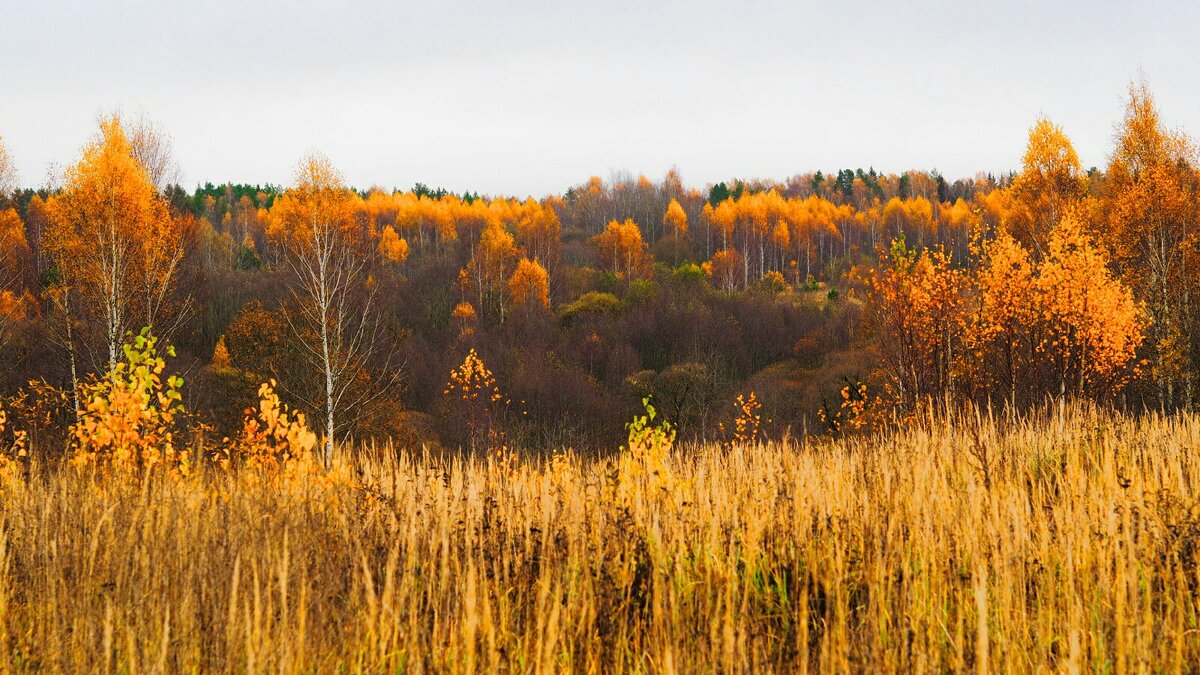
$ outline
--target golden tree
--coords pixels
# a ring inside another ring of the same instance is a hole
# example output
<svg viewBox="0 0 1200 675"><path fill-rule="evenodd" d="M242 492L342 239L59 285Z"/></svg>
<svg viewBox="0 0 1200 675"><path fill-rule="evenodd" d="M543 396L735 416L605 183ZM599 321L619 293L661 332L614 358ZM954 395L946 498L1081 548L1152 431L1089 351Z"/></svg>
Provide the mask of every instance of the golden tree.
<svg viewBox="0 0 1200 675"><path fill-rule="evenodd" d="M507 402L491 371L473 348L468 352L460 366L454 369L442 393L448 406L455 415L455 419L461 420L465 425L469 442L472 448L490 449L499 445L502 432L500 423L503 410Z"/></svg>
<svg viewBox="0 0 1200 675"><path fill-rule="evenodd" d="M1092 241L1077 218L1069 213L1052 232L1045 261L1039 267L1037 289L1042 297L1046 334L1041 346L1045 357L1054 367L1060 396L1070 394L1099 398L1111 395L1126 383L1137 348L1142 344L1147 323L1131 292L1111 275L1105 255Z"/></svg>
<svg viewBox="0 0 1200 675"><path fill-rule="evenodd" d="M734 231L735 223L735 215L732 198L722 202L715 207L706 207L705 212L712 226L721 236L721 248L725 249L729 247L729 240Z"/></svg>
<svg viewBox="0 0 1200 675"><path fill-rule="evenodd" d="M687 233L688 229L688 221L687 214L677 200L672 198L664 215L663 220L663 225L675 234L677 238Z"/></svg>
<svg viewBox="0 0 1200 675"><path fill-rule="evenodd" d="M516 268L508 282L509 293L512 304L516 307L526 306L546 309L550 308L549 293L549 284L547 271L537 261L522 258L518 263Z"/></svg>
<svg viewBox="0 0 1200 675"><path fill-rule="evenodd" d="M734 249L721 249L715 253L710 260L702 264L702 269L716 288L726 292L733 292L737 288L739 276L738 272L742 265L742 256Z"/></svg>
<svg viewBox="0 0 1200 675"><path fill-rule="evenodd" d="M561 224L553 208L530 199L522 204L515 218L516 244L525 250L527 256L545 269L548 274L556 270L561 258Z"/></svg>
<svg viewBox="0 0 1200 675"><path fill-rule="evenodd" d="M474 335L478 318L475 308L468 302L460 302L453 309L451 313L451 319L452 323L457 329L457 338L461 343L471 339Z"/></svg>
<svg viewBox="0 0 1200 675"><path fill-rule="evenodd" d="M976 293L971 313L967 320L965 338L964 369L978 388L990 390L997 385L1001 386L1009 403L1015 406L1019 388L1028 392L1035 367L1040 360L1037 327L1042 318L1035 268L1027 249L1002 227L996 238L983 244L980 264L972 278Z"/></svg>
<svg viewBox="0 0 1200 675"><path fill-rule="evenodd" d="M78 466L97 466L131 472L149 471L161 465L175 472L188 472L190 459L187 451L179 448L176 433L177 418L183 412L181 392L182 380L178 375L164 376L165 360L159 352L158 341L147 328L123 346L124 358L104 377L82 388L84 407L77 422L70 431L75 452L71 461ZM168 356L174 356L173 347L167 346L162 351Z"/></svg>
<svg viewBox="0 0 1200 675"><path fill-rule="evenodd" d="M1082 170L1076 151L1061 127L1042 116L1031 129L1021 171L1014 181L1012 188L1016 207L1009 217L1009 226L1015 237L1034 252L1039 259L1044 253L1051 231L1068 210L1087 195L1087 179Z"/></svg>
<svg viewBox="0 0 1200 675"><path fill-rule="evenodd" d="M629 280L641 275L648 257L648 252L638 225L629 218L622 222L610 221L602 233L593 238L603 265L618 278Z"/></svg>
<svg viewBox="0 0 1200 675"><path fill-rule="evenodd" d="M52 266L41 242L49 226L50 218L47 203L41 196L34 194L26 206L24 221L24 233L33 255L31 260L35 274L40 277Z"/></svg>
<svg viewBox="0 0 1200 675"><path fill-rule="evenodd" d="M358 379L381 344L381 328L374 311L374 286L368 282L372 248L364 243L353 214L353 195L327 157L312 154L300 161L294 185L274 203L268 235L284 249L290 274L293 304L286 317L305 355L314 363L322 379L318 401L308 401L312 409L321 411L324 422L323 457L326 467L331 466L335 437L345 428L344 412L369 404L371 391L362 388Z"/></svg>
<svg viewBox="0 0 1200 675"><path fill-rule="evenodd" d="M1120 277L1137 292L1152 316L1150 349L1153 377L1163 406L1194 405L1196 401L1197 374L1200 370L1200 310L1192 299L1200 292L1200 260L1196 255L1200 234L1195 225L1200 219L1200 180L1197 176L1194 147L1186 135L1165 130L1146 83L1131 85L1124 120L1101 190L1097 235L1112 254Z"/></svg>
<svg viewBox="0 0 1200 675"><path fill-rule="evenodd" d="M73 362L77 344L73 328L75 324L98 326L103 334L108 370L114 370L120 354L122 338L132 325L148 326L169 334L172 324L159 322L164 311L168 309L183 254L182 238L179 226L158 194L145 168L138 163L118 117L114 116L101 121L99 138L87 146L80 162L68 170L66 186L61 193L51 198L48 207L50 221L41 244L54 265L54 279L48 296L65 317L67 344Z"/></svg>
<svg viewBox="0 0 1200 675"><path fill-rule="evenodd" d="M0 210L0 344L4 343L12 323L22 317L27 309L25 282L28 273L30 252L23 224L15 209Z"/></svg>
<svg viewBox="0 0 1200 675"><path fill-rule="evenodd" d="M407 241L399 236L391 225L387 225L381 232L378 247L378 252L381 258L391 263L400 264L406 260L409 254L409 247Z"/></svg>
<svg viewBox="0 0 1200 675"><path fill-rule="evenodd" d="M294 411L281 401L275 390L276 382L272 380L259 386L257 409L247 409L241 431L235 439L229 440L214 458L223 469L238 469L239 477L252 483L263 483L282 490L282 495L312 498L306 488L313 485L335 486L353 484L348 465L339 465L326 472L316 452L318 437L308 427L306 416L301 412Z"/></svg>
<svg viewBox="0 0 1200 675"><path fill-rule="evenodd" d="M498 221L492 220L484 229L470 261L459 273L460 282L465 292L475 296L479 310L491 309L503 321L508 290L508 282L517 263L518 255L514 237Z"/></svg>
<svg viewBox="0 0 1200 675"><path fill-rule="evenodd" d="M680 239L687 234L688 228L688 219L687 214L676 198L672 198L663 217L663 222L664 228L669 230L673 233L675 240L675 246L676 256L678 254Z"/></svg>
<svg viewBox="0 0 1200 675"><path fill-rule="evenodd" d="M956 359L960 357L964 305L965 279L963 272L954 268L942 250L926 250L922 252L907 248L902 238L893 243L886 268L873 277L868 318L876 340L881 372L886 387L895 401L905 410L955 389Z"/></svg>

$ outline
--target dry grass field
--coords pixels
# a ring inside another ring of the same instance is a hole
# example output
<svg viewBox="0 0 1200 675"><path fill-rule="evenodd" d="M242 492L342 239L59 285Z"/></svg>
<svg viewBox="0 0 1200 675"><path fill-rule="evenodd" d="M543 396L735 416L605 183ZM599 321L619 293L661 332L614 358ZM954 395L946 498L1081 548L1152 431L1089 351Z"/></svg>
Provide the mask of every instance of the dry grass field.
<svg viewBox="0 0 1200 675"><path fill-rule="evenodd" d="M1200 543L1200 416L1127 417L1082 408L1014 423L974 415L926 420L873 438L667 449L669 439L644 430L625 453L601 460L566 454L527 459L501 453L472 458L385 451L345 453L342 477L304 476L280 480L205 465L184 479L161 472L131 476L86 467L35 465L8 472L0 499L0 661L7 670L61 672L1190 672L1200 663L1197 548Z"/></svg>

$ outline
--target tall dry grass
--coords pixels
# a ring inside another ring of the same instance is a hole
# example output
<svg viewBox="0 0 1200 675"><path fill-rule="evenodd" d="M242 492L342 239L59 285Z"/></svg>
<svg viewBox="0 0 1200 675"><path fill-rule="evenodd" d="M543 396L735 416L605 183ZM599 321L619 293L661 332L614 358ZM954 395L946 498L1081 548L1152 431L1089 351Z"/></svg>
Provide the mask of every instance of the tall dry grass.
<svg viewBox="0 0 1200 675"><path fill-rule="evenodd" d="M208 469L189 479L101 480L86 469L33 467L31 477L7 485L0 501L0 661L13 671L136 672L225 671L254 672L624 672L1080 672L1193 671L1200 661L1197 605L1200 417L1132 418L1078 408L1059 419L1005 423L972 416L924 421L906 430L868 439L726 448L716 445L677 449L663 465L631 479L620 461L563 456L526 461L503 455L470 459L381 452L354 460L362 488L316 483L286 489Z"/></svg>

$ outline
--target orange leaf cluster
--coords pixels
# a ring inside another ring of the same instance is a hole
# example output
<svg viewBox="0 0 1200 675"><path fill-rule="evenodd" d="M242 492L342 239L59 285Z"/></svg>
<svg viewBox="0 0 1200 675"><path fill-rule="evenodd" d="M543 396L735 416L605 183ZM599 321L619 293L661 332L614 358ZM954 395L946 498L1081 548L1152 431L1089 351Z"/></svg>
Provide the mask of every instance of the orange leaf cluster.
<svg viewBox="0 0 1200 675"><path fill-rule="evenodd" d="M762 417L760 413L762 405L757 399L756 394L752 390L747 397L739 393L734 402L734 406L737 412L734 422L734 442L742 445L760 441Z"/></svg>
<svg viewBox="0 0 1200 675"><path fill-rule="evenodd" d="M1046 396L1072 395L1098 399L1111 397L1127 383L1148 323L1141 306L1109 270L1108 261L1073 214L1068 214L1050 231L1045 258L1035 263L1031 252L1004 230L983 246L980 263L970 271L954 269L941 252L911 253L899 241L894 248L890 268L873 280L873 314L884 378L903 409L949 392L1028 405Z"/></svg>
<svg viewBox="0 0 1200 675"><path fill-rule="evenodd" d="M28 435L26 431L10 428L8 412L0 403L0 495L12 490L15 486L19 485L22 472L22 464L28 461Z"/></svg>
<svg viewBox="0 0 1200 675"><path fill-rule="evenodd" d="M687 213L676 199L672 198L664 215L663 220L663 225L672 231L678 237L686 234L688 229Z"/></svg>
<svg viewBox="0 0 1200 675"><path fill-rule="evenodd" d="M120 118L114 116L101 121L100 137L85 148L82 160L68 170L66 188L47 202L49 223L40 245L54 263L55 277L53 287L68 314L74 305L84 318L103 327L107 341L110 369L117 363L121 338L134 325L153 325L173 286L183 256L182 235L179 221L172 217L145 168L136 160L133 148L123 129Z"/></svg>
<svg viewBox="0 0 1200 675"><path fill-rule="evenodd" d="M549 278L546 270L536 261L522 257L508 282L509 293L512 303L516 306L529 306L546 309L550 308L549 293Z"/></svg>
<svg viewBox="0 0 1200 675"><path fill-rule="evenodd" d="M241 434L234 440L227 442L226 446L215 458L222 467L228 470L236 469L249 481L266 483L288 489L300 489L313 480L329 480L331 484L347 482L337 469L328 473L324 471L321 460L316 453L317 435L309 429L304 413L290 411L275 391L275 381L261 384L258 393L259 402L256 410L248 410Z"/></svg>
<svg viewBox="0 0 1200 675"><path fill-rule="evenodd" d="M649 259L648 249L643 240L641 231L637 224L629 219L622 222L614 220L609 222L604 231L593 239L598 250L603 265L618 278L629 280L640 277L645 273Z"/></svg>
<svg viewBox="0 0 1200 675"><path fill-rule="evenodd" d="M467 426L472 444L485 444L489 447L499 447L496 418L509 402L504 396L493 375L477 352L472 347L461 364L451 372L450 378L442 392L447 405L454 409Z"/></svg>
<svg viewBox="0 0 1200 675"><path fill-rule="evenodd" d="M398 236L394 228L390 225L385 227L380 236L380 240L378 246L378 252L383 259L389 262L399 264L404 262L407 258L409 254L409 247L406 240Z"/></svg>
<svg viewBox="0 0 1200 675"><path fill-rule="evenodd" d="M187 475L191 462L188 451L176 447L176 421L182 410L180 388L183 380L177 376L163 377L165 362L158 352L157 339L145 330L124 346L125 359L100 380L83 386L81 394L84 407L71 431L74 454L70 462L79 467L90 466L134 476L163 466L174 475ZM167 347L166 354L173 355L173 348Z"/></svg>
<svg viewBox="0 0 1200 675"><path fill-rule="evenodd" d="M702 264L702 269L716 288L726 292L731 292L736 289L739 281L739 271L742 266L742 256L734 249L722 249L713 255L712 259Z"/></svg>

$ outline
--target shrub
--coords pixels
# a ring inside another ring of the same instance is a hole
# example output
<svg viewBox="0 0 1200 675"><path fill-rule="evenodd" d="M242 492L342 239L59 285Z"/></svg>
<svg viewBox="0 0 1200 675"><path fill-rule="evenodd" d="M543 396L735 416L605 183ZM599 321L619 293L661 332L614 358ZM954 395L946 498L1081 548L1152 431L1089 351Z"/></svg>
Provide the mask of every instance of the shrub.
<svg viewBox="0 0 1200 675"><path fill-rule="evenodd" d="M0 403L0 494L7 492L15 485L19 483L22 472L22 465L28 463L27 440L27 435L24 431L13 429L10 423L7 410Z"/></svg>
<svg viewBox="0 0 1200 675"><path fill-rule="evenodd" d="M593 291L585 294L575 301L564 306L560 312L560 316L563 321L569 321L577 316L592 314L604 314L608 313L615 314L621 310L621 302L614 294L606 292Z"/></svg>
<svg viewBox="0 0 1200 675"><path fill-rule="evenodd" d="M176 420L184 412L179 391L184 381L177 374L164 378L165 360L159 353L158 339L147 328L123 345L124 360L103 378L82 386L80 399L85 403L78 420L72 427L70 435L74 454L71 461L75 466L96 466L138 472L151 470L161 465L172 471L187 474L190 465L188 451L176 449ZM168 345L162 350L168 356L175 356L174 348Z"/></svg>
<svg viewBox="0 0 1200 675"><path fill-rule="evenodd" d="M670 454L676 440L676 432L672 425L664 420L657 425L653 424L658 414L648 397L642 401L646 414L637 416L628 424L628 443L622 450L618 463L616 490L617 501L632 513L640 513L663 497L673 497L676 483L670 464Z"/></svg>

